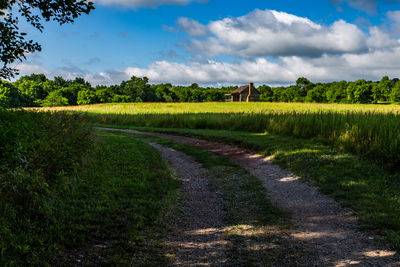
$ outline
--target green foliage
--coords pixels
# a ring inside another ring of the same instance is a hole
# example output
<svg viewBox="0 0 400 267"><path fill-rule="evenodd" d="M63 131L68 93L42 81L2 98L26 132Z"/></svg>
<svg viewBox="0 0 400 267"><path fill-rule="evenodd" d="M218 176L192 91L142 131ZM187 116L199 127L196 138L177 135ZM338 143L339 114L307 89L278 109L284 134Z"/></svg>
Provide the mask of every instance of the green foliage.
<svg viewBox="0 0 400 267"><path fill-rule="evenodd" d="M94 7L92 2L85 0L79 1L75 0L67 1L40 1L12 0L2 0L0 3L0 34L1 38L0 47L0 59L3 64L0 73L0 78L9 78L18 73L17 69L11 68L8 66L16 61L21 61L26 59L26 54L41 50L41 46L32 40L25 41L26 33L20 31L18 24L21 18L25 19L25 23L42 32L44 27L41 23L43 19L47 21L53 20L60 24L71 23L79 16L83 13L88 14Z"/></svg>
<svg viewBox="0 0 400 267"><path fill-rule="evenodd" d="M161 158L160 154L147 144L127 138L108 136L104 136L93 146L92 128L80 115L69 115L65 113L50 113L0 110L0 191L0 266L23 266L74 265L79 258L65 262L59 259L54 262L54 257L68 247L82 247L80 253L88 253L89 265L97 265L102 258L104 265L131 265L133 255L140 255L134 265L166 265L158 244L165 230L162 219L163 212L168 208L178 184ZM107 244L105 251L85 251L84 243L89 243L95 240L104 240Z"/></svg>
<svg viewBox="0 0 400 267"><path fill-rule="evenodd" d="M232 92L237 86L215 88L210 87L204 88L195 83L189 86L174 86L170 84L148 84L148 77L141 78L133 76L127 81L123 81L120 85L102 86L93 87L81 77L73 80L66 80L61 77L55 77L54 81L48 80L44 74L33 74L29 76L23 76L13 84L18 88L18 92L21 96L20 106L38 106L42 104L44 99L53 91L61 91L63 96L68 99L68 105L85 105L99 103L154 102L191 102L195 103L206 102L224 102L226 93ZM386 76L379 82L374 82L363 80L347 83L346 81L315 84L303 77L297 79L296 84L284 87L272 87L263 84L257 88L260 93L260 100L270 102L303 102L326 103L351 103L364 104L385 102L389 100L393 101L392 90L399 79L390 79Z"/></svg>
<svg viewBox="0 0 400 267"><path fill-rule="evenodd" d="M307 91L307 94L305 98L305 102L312 102L321 103L326 102L325 90L324 86L320 85L316 85L313 89Z"/></svg>
<svg viewBox="0 0 400 267"><path fill-rule="evenodd" d="M66 214L62 214L64 208L59 198L72 182L68 175L72 174L78 165L82 157L91 145L91 128L83 122L81 117L77 115L26 112L22 111L0 111L0 163L0 265L41 265L46 262L47 257L53 254L64 237L63 232L63 221L67 219Z"/></svg>
<svg viewBox="0 0 400 267"><path fill-rule="evenodd" d="M78 97L78 93L81 91L85 91L89 88L87 86L80 83L73 83L65 87L64 86L61 90L63 97L67 98L70 105L77 105Z"/></svg>
<svg viewBox="0 0 400 267"><path fill-rule="evenodd" d="M0 107L7 108L19 107L22 106L23 102L23 98L19 93L18 89L12 84L8 82L4 81L0 81Z"/></svg>
<svg viewBox="0 0 400 267"><path fill-rule="evenodd" d="M400 102L400 81L398 81L395 85L391 92L390 97L392 101L396 102Z"/></svg>
<svg viewBox="0 0 400 267"><path fill-rule="evenodd" d="M55 91L51 91L45 99L41 102L41 106L43 107L62 106L67 106L68 104L68 99L64 97L63 96L61 90L57 90Z"/></svg>
<svg viewBox="0 0 400 267"><path fill-rule="evenodd" d="M97 97L95 93L93 91L89 90L83 90L78 92L77 103L78 105L82 105L93 104L97 102Z"/></svg>

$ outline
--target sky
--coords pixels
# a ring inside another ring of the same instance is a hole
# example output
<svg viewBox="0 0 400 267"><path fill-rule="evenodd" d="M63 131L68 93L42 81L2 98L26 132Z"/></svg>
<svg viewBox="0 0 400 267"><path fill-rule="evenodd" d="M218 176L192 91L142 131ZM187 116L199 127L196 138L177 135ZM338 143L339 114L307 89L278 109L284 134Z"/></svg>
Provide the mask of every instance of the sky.
<svg viewBox="0 0 400 267"><path fill-rule="evenodd" d="M195 83L205 86L235 85L249 83L277 85L294 83L298 77L305 77L314 82L323 82L360 79L377 80L386 75L391 78L400 77L400 0L253 0L94 0L95 9L88 15L82 15L72 24L59 25L53 22L46 22L42 33L25 24L21 24L21 30L28 32L28 37L42 44L42 51L28 55L27 60L12 66L20 69L21 75L43 73L49 78L61 76L67 79L81 77L96 85L106 85L117 84L133 76L149 78L150 83L168 83L183 85Z"/></svg>

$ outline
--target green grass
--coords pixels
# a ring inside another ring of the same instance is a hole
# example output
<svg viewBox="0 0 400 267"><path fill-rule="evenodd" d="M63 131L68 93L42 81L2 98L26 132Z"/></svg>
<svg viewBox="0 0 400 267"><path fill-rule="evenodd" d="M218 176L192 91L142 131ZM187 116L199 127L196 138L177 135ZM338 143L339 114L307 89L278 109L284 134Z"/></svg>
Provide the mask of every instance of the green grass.
<svg viewBox="0 0 400 267"><path fill-rule="evenodd" d="M378 235L382 237L400 252L400 173L390 173L380 166L362 158L330 147L314 139L305 139L267 134L231 131L204 130L131 127L135 129L187 135L211 140L234 144L251 149L267 156L272 155L276 164L292 171L320 189L324 193L333 197L345 207L350 207L359 219L361 228L373 231Z"/></svg>
<svg viewBox="0 0 400 267"><path fill-rule="evenodd" d="M224 233L228 238L231 243L228 248L228 266L273 266L279 265L294 266L300 252L300 243L286 235L285 231L289 225L289 216L280 210L267 199L266 191L261 181L253 176L236 164L225 158L217 156L213 153L203 149L179 144L169 140L153 137L132 134L113 131L113 133L123 136L131 136L142 139L148 142L155 142L175 149L193 157L198 162L202 164L209 172L209 177L214 190L221 193L225 214L224 220L226 225Z"/></svg>
<svg viewBox="0 0 400 267"><path fill-rule="evenodd" d="M165 264L166 260L163 254L162 238L166 229L165 221L167 212L171 204L176 198L175 191L179 185L157 151L143 142L124 137L101 133L100 140L88 161L78 173L76 177L78 183L68 197L67 205L73 207L71 219L66 230L72 237L69 247L81 247L79 254L85 255L86 264L92 265L105 264L110 265L141 266ZM105 247L100 251L93 248L99 241ZM60 261L64 264L74 264L75 262L64 262ZM72 254L77 261L80 256ZM68 248L64 254L70 253Z"/></svg>
<svg viewBox="0 0 400 267"><path fill-rule="evenodd" d="M0 266L46 266L51 264L58 265L63 262L69 265L75 265L81 254L86 255L90 264L123 264L132 262L132 256L136 256L134 264L161 264L165 261L160 251L160 240L165 229L163 219L175 197L174 193L178 185L167 166L162 161L159 153L145 143L127 138L105 135L95 138L91 128L81 116L59 113L40 113L0 110L0 198ZM69 256L72 262L64 261L63 257L53 258L59 253Z"/></svg>

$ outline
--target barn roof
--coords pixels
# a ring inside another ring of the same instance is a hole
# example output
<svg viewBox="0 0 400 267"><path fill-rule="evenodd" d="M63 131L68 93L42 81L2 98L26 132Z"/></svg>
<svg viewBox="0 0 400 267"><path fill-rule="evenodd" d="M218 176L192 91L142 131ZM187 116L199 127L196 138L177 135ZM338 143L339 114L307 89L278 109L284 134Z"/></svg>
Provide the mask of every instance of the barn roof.
<svg viewBox="0 0 400 267"><path fill-rule="evenodd" d="M233 94L239 93L239 94L245 91L248 91L249 89L249 85L243 85L245 86L241 86L236 89L230 93ZM256 94L260 94L258 90L254 88L254 91L252 91Z"/></svg>

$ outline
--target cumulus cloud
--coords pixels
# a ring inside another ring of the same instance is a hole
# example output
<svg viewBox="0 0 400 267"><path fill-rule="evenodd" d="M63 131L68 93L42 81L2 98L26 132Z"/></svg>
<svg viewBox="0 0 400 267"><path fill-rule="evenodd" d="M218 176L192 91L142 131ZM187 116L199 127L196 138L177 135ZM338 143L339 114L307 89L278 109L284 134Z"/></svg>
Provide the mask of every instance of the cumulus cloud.
<svg viewBox="0 0 400 267"><path fill-rule="evenodd" d="M150 7L154 8L163 5L186 5L192 2L197 2L204 3L208 1L206 0L94 0L95 3L97 3L101 5L118 6L128 8L135 8L133 9Z"/></svg>
<svg viewBox="0 0 400 267"><path fill-rule="evenodd" d="M277 84L292 83L299 77L303 76L315 81L354 80L362 78L378 81L382 76L400 77L400 41L393 38L393 32L377 26L369 27L369 32L363 32L355 25L339 20L328 26L315 23L311 20L286 13L268 10L256 10L246 15L236 18L227 18L211 22L205 25L190 19L181 18L176 23L179 29L183 30L191 36L188 47L195 51L186 62L180 58L179 62L173 62L178 55L175 51L166 50L161 58L165 59L154 62L146 67L130 67L120 70L116 69L95 73L71 65L53 70L44 69L40 64L22 64L21 73L45 73L48 77L61 76L70 79L80 76L89 81L94 85L101 84L107 85L116 84L133 76L148 77L151 83L191 84L195 82L202 85L233 84L245 84L250 81L257 83ZM207 56L229 54L237 57L235 62L207 58ZM400 11L387 12L387 17L393 22L394 28L400 21Z"/></svg>
<svg viewBox="0 0 400 267"><path fill-rule="evenodd" d="M306 18L300 17L283 12L279 12L272 10L260 10L256 10L244 16L235 18L231 17L216 21L213 21L206 25L202 25L196 21L181 18L179 21L180 28L193 36L203 36L207 34L206 38L193 38L187 45L188 49L194 51L200 51L210 56L214 56L220 54L230 54L244 58L251 58L265 56L304 56L315 57L324 54L360 53L368 50L368 36L355 25L339 20L328 26L317 24Z"/></svg>
<svg viewBox="0 0 400 267"><path fill-rule="evenodd" d="M360 54L326 55L316 58L305 58L297 56L291 56L279 57L273 61L263 58L259 58L237 62L227 62L208 60L181 63L163 60L155 62L144 68L132 67L121 70L111 70L95 73L90 73L81 69L69 68L62 68L51 71L40 66L24 64L21 69L21 74L44 73L49 77L62 76L67 79L72 79L78 76L86 79L94 85L102 84L107 85L118 84L124 80L128 80L131 76L148 77L151 83L191 84L195 82L202 85L233 84L245 84L249 82L272 84L294 83L298 77L306 77L315 82L324 82L328 81L365 79L372 80L378 80L385 75L392 77L400 77L400 47L395 47L367 52Z"/></svg>
<svg viewBox="0 0 400 267"><path fill-rule="evenodd" d="M244 84L250 81L258 83L278 84L287 83L293 83L299 77L303 76L315 81L353 80L363 78L373 80L379 80L382 76L387 75L394 77L400 77L400 71L399 65L400 59L400 47L381 50L377 50L361 54L327 55L317 58L307 59L297 56L293 56L279 57L278 60L270 61L264 58L259 58L252 60L246 60L231 63L214 61L181 63L162 61L154 62L146 68L128 68L124 70L127 76L145 76L149 78L152 83L170 82L177 84L190 84L194 82L201 84L215 84L219 83Z"/></svg>

